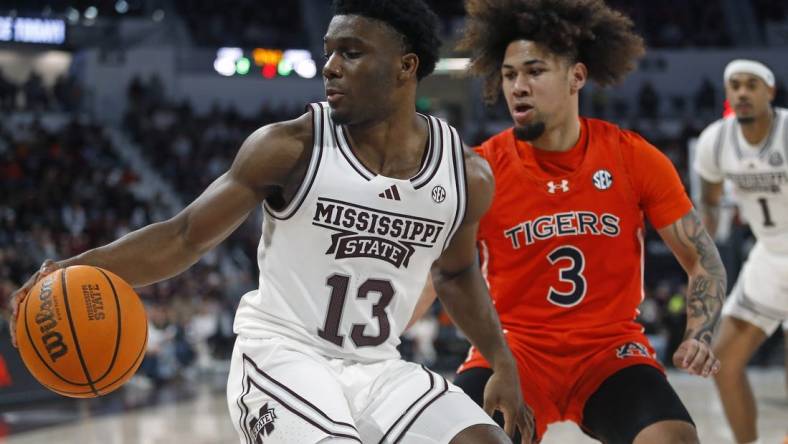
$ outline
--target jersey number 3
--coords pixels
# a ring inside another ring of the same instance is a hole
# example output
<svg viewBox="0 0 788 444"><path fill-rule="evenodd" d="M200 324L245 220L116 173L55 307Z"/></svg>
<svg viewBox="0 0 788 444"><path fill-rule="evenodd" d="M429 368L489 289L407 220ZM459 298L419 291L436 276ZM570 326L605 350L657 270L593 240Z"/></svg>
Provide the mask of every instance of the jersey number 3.
<svg viewBox="0 0 788 444"><path fill-rule="evenodd" d="M395 292L391 283L387 280L373 279L368 279L359 287L356 297L358 299L367 299L370 292L380 294L380 298L377 303L372 306L372 316L378 319L379 333L374 336L365 335L366 324L353 324L350 337L356 347L377 346L384 343L390 335L390 322L385 309L391 301ZM340 323L350 280L349 276L334 274L327 279L326 283L331 289L331 295L324 327L317 331L318 336L342 348L344 341L344 336L339 334Z"/></svg>
<svg viewBox="0 0 788 444"><path fill-rule="evenodd" d="M585 265L585 259L581 251L575 247L571 246L562 246L552 251L547 257L548 261L553 265L560 263L568 265L559 267L559 281L571 284L571 291L565 292L555 290L551 285L547 297L548 301L556 305L563 307L571 307L576 305L582 301L586 294L587 288L587 283L583 273Z"/></svg>

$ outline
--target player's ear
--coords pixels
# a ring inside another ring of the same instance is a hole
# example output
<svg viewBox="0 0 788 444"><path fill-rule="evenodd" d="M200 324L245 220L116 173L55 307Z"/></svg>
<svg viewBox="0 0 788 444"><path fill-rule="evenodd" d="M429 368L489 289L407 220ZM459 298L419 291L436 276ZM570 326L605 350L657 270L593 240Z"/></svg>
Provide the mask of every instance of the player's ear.
<svg viewBox="0 0 788 444"><path fill-rule="evenodd" d="M400 72L399 70L398 80L404 81L412 78L416 78L419 64L419 60L418 56L414 53L407 53L402 56L401 61Z"/></svg>
<svg viewBox="0 0 788 444"><path fill-rule="evenodd" d="M582 63L578 62L572 65L569 72L570 78L570 93L575 94L583 88L587 81L588 71L586 65Z"/></svg>

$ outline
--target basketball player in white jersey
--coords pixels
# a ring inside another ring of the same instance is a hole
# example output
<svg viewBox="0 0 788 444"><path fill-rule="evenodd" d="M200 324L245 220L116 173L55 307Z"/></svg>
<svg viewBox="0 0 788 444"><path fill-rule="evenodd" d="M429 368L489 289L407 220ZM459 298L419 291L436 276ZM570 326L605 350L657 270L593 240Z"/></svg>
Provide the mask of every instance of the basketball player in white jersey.
<svg viewBox="0 0 788 444"><path fill-rule="evenodd" d="M740 212L748 222L757 240L723 309L723 319L714 344L714 351L722 363L716 382L728 421L738 443L757 443L756 406L752 390L746 376L746 365L755 351L788 317L788 110L771 106L775 93L775 78L770 69L758 61L740 59L729 62L724 73L726 95L735 115L719 120L705 129L699 138L695 168L701 177L702 201L707 229L713 236L717 227L717 216L725 179L731 181Z"/></svg>
<svg viewBox="0 0 788 444"><path fill-rule="evenodd" d="M229 170L175 218L140 229L110 244L58 263L50 262L14 295L13 313L37 277L59 267L84 263L112 270L134 286L146 285L181 273L230 234L262 202L266 213L259 248L260 288L244 296L235 319L236 340L227 391L230 414L242 443L506 443L516 427L530 438L532 425L520 393L516 364L502 336L501 329L476 262L475 238L478 221L491 202L493 182L487 163L464 148L455 130L444 122L415 112L417 82L434 69L438 49L437 18L421 0L339 0L324 40L326 62L323 72L328 102L311 104L303 117L259 128L245 141ZM441 300L457 325L495 366L495 377L487 384L485 412L456 387L434 372L400 359L396 348L431 269ZM495 409L506 416L506 432L495 425L489 415Z"/></svg>

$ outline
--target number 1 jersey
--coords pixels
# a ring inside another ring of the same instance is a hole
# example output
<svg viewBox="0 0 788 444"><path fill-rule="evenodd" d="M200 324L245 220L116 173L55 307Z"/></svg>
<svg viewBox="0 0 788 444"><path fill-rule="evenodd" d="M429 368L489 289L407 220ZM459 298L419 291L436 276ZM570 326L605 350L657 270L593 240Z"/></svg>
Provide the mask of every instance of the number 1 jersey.
<svg viewBox="0 0 788 444"><path fill-rule="evenodd" d="M490 163L496 182L495 196L491 208L481 221L478 236L482 266L491 294L505 330L528 339L551 332L571 334L586 329L614 334L641 331L634 321L643 293L644 214L657 229L671 224L691 210L692 205L670 160L638 135L602 121L582 118L581 135L576 145L563 154L537 150L528 143L516 140L511 128L491 138L475 150Z"/></svg>
<svg viewBox="0 0 788 444"><path fill-rule="evenodd" d="M344 127L333 122L326 102L311 104L314 141L310 163L304 180L289 206L277 212L266 204L258 253L259 289L244 295L236 315L235 330L239 335L252 338L280 336L295 340L325 356L365 362L398 357L399 336L408 323L425 284L430 267L446 247L462 222L466 204L466 187L462 144L455 130L440 119L421 115L429 129L428 143L420 171L410 179L401 180L377 175L366 168L353 154Z"/></svg>

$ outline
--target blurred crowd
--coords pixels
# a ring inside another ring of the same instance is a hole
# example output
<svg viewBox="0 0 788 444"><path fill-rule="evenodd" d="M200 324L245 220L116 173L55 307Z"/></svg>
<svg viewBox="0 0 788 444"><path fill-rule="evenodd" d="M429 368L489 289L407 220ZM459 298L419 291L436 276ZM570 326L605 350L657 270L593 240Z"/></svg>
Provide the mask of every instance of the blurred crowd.
<svg viewBox="0 0 788 444"><path fill-rule="evenodd" d="M229 4L208 0L194 0L187 2L175 2L178 14L183 17L188 26L194 42L198 46L234 46L251 48L263 45L281 48L303 47L307 45L299 1L284 2L275 0L236 0Z"/></svg>
<svg viewBox="0 0 788 444"><path fill-rule="evenodd" d="M31 111L35 112L52 111L74 112L79 111L83 98L83 92L81 86L71 76L65 75L59 76L51 87L46 85L41 75L33 70L24 82L16 82L6 77L0 69L0 112L19 111Z"/></svg>

